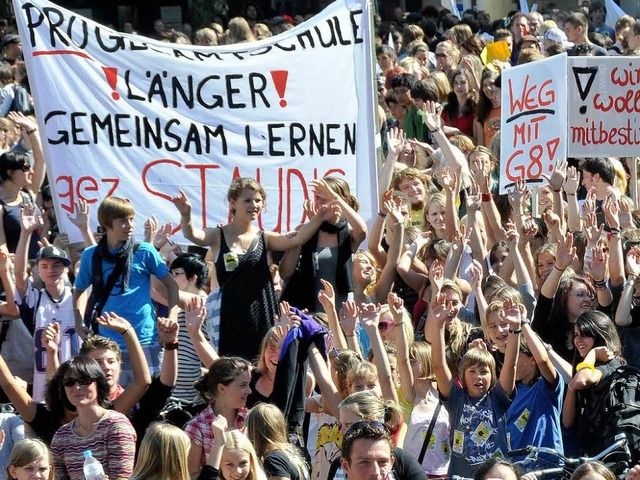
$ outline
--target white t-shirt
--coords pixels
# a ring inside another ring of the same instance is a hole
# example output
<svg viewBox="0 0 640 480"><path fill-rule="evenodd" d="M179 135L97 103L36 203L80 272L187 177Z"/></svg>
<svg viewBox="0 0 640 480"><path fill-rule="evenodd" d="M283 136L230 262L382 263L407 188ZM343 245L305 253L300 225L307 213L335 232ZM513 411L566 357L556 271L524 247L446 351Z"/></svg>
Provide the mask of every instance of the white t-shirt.
<svg viewBox="0 0 640 480"><path fill-rule="evenodd" d="M64 293L60 301L54 301L45 289L37 290L29 280L27 287L27 294L23 300L16 295L16 301L18 305L24 304L30 308L35 308L33 331L35 359L34 364L33 389L33 397L36 402L43 402L46 383L46 364L47 358L46 349L42 341L42 337L47 326L51 323L56 322L60 324L61 342L58 350L60 361L63 362L78 354L81 343L81 339L76 332L71 287L65 287Z"/></svg>

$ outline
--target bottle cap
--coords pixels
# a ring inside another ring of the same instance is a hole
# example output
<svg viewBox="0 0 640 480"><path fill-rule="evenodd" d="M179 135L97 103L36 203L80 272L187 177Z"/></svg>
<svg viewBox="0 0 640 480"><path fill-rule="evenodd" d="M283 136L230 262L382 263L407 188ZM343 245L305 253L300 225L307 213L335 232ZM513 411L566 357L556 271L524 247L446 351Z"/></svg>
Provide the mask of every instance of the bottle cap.
<svg viewBox="0 0 640 480"><path fill-rule="evenodd" d="M83 452L83 457L85 458L92 457L92 452L91 450L87 450Z"/></svg>

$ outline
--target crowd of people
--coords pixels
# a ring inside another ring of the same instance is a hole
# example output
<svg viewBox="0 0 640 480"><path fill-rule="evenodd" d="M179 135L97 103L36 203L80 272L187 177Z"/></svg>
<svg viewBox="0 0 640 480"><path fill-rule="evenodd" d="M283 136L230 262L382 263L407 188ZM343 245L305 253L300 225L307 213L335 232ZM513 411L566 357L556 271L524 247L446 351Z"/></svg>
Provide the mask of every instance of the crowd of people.
<svg viewBox="0 0 640 480"><path fill-rule="evenodd" d="M54 185L50 185L18 37L4 21L0 73L0 278L4 292L0 305L0 383L4 407L0 416L0 467L8 479L82 480L86 450L101 464L107 479L333 480L341 478L415 480L451 477L518 479L553 463L543 455L508 462L509 452L529 446L550 448L567 457L593 456L608 446L605 437L591 434L603 387L625 365L640 367L640 219L632 158L603 157L559 160L534 195L523 179L506 195L498 194L500 155L500 74L504 69L566 51L570 55L634 55L640 44L640 22L624 15L613 28L604 24L606 5L596 0L567 13L552 8L528 14L515 12L493 23L485 12L465 11L460 20L446 9L431 7L376 24L380 139L379 200L373 220L359 216L360 205L346 180L336 175L314 180L304 208L308 221L291 232L262 231L257 222L267 203L266 191L254 178L236 178L227 189L229 223L204 229L193 219L190 198L181 190L171 200L176 209L158 213L136 229L134 204L118 197L106 197L96 209L80 198L70 221L84 240L75 244L57 226ZM246 16L178 35L157 22L156 35L166 41L212 45L254 40L287 28L294 20L286 16L271 24L248 12ZM589 461L572 478L615 478L605 465ZM482 51L494 42L505 42L505 57L488 61ZM634 463L640 462L640 436L628 437ZM178 222L189 245L177 245L171 234ZM640 467L633 467L627 478L640 479ZM90 218L97 218L99 229L92 232Z"/></svg>

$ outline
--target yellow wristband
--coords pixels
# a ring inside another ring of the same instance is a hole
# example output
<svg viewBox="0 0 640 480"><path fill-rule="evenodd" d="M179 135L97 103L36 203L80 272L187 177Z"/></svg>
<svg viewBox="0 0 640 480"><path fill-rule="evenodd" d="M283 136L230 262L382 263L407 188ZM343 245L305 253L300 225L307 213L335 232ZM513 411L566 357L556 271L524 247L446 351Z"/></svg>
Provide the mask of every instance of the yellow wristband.
<svg viewBox="0 0 640 480"><path fill-rule="evenodd" d="M595 371L595 367L593 364L586 362L580 362L576 367L576 371L578 372L584 369L589 369L593 372Z"/></svg>

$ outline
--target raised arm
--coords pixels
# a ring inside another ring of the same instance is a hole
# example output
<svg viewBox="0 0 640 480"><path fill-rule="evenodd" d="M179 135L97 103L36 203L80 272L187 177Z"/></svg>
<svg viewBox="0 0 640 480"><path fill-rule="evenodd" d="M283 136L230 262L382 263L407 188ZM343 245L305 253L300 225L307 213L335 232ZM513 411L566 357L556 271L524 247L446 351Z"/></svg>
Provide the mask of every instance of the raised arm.
<svg viewBox="0 0 640 480"><path fill-rule="evenodd" d="M427 278L425 275L415 272L411 267L414 259L419 251L428 243L429 239L428 234L420 234L414 242L401 256L397 266L397 272L408 285L417 292L420 292Z"/></svg>
<svg viewBox="0 0 640 480"><path fill-rule="evenodd" d="M70 222L76 226L82 235L85 247L97 244L90 227L89 220L90 208L88 202L80 198L75 205L75 216L67 215Z"/></svg>
<svg viewBox="0 0 640 480"><path fill-rule="evenodd" d="M16 304L15 293L16 289L10 272L11 268L11 259L10 255L7 251L5 246L0 246L0 279L4 288L6 297L5 302L0 302L0 315L11 317L18 317L20 313Z"/></svg>
<svg viewBox="0 0 640 480"><path fill-rule="evenodd" d="M438 389L442 396L447 398L453 385L453 377L446 360L445 327L445 322L449 315L451 305L447 303L445 294L439 293L431 304L424 329L429 333L428 337L432 339L431 346L433 363Z"/></svg>
<svg viewBox="0 0 640 480"><path fill-rule="evenodd" d="M20 235L14 256L15 260L15 282L17 293L21 300L27 295L28 280L27 269L29 247L32 234L39 226L36 217L36 206L32 204L26 204L21 210L20 230Z"/></svg>
<svg viewBox="0 0 640 480"><path fill-rule="evenodd" d="M544 344L537 334L532 329L528 320L524 319L521 324L522 332L530 351L534 358L542 376L548 384L555 385L557 381L558 373L554 367L547 350Z"/></svg>
<svg viewBox="0 0 640 480"><path fill-rule="evenodd" d="M185 306L184 310L185 314L185 322L188 334L191 340L195 350L200 360L205 367L209 368L219 356L209 341L207 340L202 331L202 325L206 317L205 300L201 297L194 296Z"/></svg>
<svg viewBox="0 0 640 480"><path fill-rule="evenodd" d="M629 273L627 280L624 285L622 294L616 310L615 319L615 323L619 326L624 327L629 326L632 322L631 311L633 304L633 297L636 284L640 275L640 248L636 246L631 248L627 255L627 262Z"/></svg>
<svg viewBox="0 0 640 480"><path fill-rule="evenodd" d="M569 167L567 170L567 175L563 185L567 200L568 210L568 222L567 220L568 231L578 231L582 229L582 225L579 208L577 197L577 191L580 183L578 170L574 167Z"/></svg>
<svg viewBox="0 0 640 480"><path fill-rule="evenodd" d="M602 206L606 221L611 233L609 241L609 279L612 286L619 286L624 282L625 276L623 251L620 233L621 227L619 215L621 201L611 196L605 199Z"/></svg>
<svg viewBox="0 0 640 480"><path fill-rule="evenodd" d="M371 342L371 346L374 357L374 362L378 371L378 378L382 393L384 399L391 400L397 403L398 399L397 393L394 386L388 357L378 328L380 316L380 305L368 304L363 304L360 310L360 320Z"/></svg>
<svg viewBox="0 0 640 480"><path fill-rule="evenodd" d="M367 248L380 267L385 267L387 259L387 254L382 246L382 242L384 235L386 222L389 212L387 208L388 202L392 200L393 196L393 191L390 189L386 189L382 194L378 214L374 217L374 221L369 233L367 244Z"/></svg>
<svg viewBox="0 0 640 480"><path fill-rule="evenodd" d="M324 279L320 280L322 287L318 294L318 300L322 306L327 316L329 328L332 333L335 347L339 349L348 349L347 340L344 333L341 329L337 314L335 302L335 293L332 284ZM288 302L282 302L280 305L281 313L288 314L290 308ZM354 336L354 332L350 331L350 336Z"/></svg>
<svg viewBox="0 0 640 480"><path fill-rule="evenodd" d="M48 382L54 376L60 364L59 353L59 346L61 341L60 324L56 322L52 322L45 329L42 342L46 350L46 358L47 358L45 375Z"/></svg>
<svg viewBox="0 0 640 480"><path fill-rule="evenodd" d="M15 123L21 130L21 135L24 141L26 148L32 151L34 162L33 170L34 174L30 189L34 195L38 193L43 184L46 173L46 166L43 155L40 137L37 124L21 113L14 111L8 113L7 117Z"/></svg>
<svg viewBox="0 0 640 480"><path fill-rule="evenodd" d="M35 419L37 408L36 403L26 390L22 388L8 367L1 353L0 354L0 386L17 411L27 423L31 422Z"/></svg>
<svg viewBox="0 0 640 480"><path fill-rule="evenodd" d="M192 206L185 192L180 189L178 195L171 198L171 201L181 215L180 222L184 237L197 245L207 247L215 245L219 242L219 237L217 233L217 229L207 228L203 230L193 226L191 215L192 211Z"/></svg>
<svg viewBox="0 0 640 480"><path fill-rule="evenodd" d="M127 386L121 395L115 400L114 405L115 410L126 415L130 412L146 391L151 382L151 377L145 355L139 342L135 331L131 324L125 319L112 312L104 312L97 320L100 326L111 329L122 335L129 353L133 374L133 382Z"/></svg>
<svg viewBox="0 0 640 480"><path fill-rule="evenodd" d="M382 195L385 190L389 188L393 175L396 162L402 150L405 140L403 130L393 127L387 133L387 141L388 153L386 158L378 172L378 183L379 195Z"/></svg>
<svg viewBox="0 0 640 480"><path fill-rule="evenodd" d="M565 232L563 200L562 195L562 190L567 174L568 163L566 159L558 159L555 163L552 173L548 175L544 173L541 175L548 181L549 187L552 191L553 197L553 210L559 219L561 231Z"/></svg>
<svg viewBox="0 0 640 480"><path fill-rule="evenodd" d="M556 257L556 264L545 280L541 288L540 293L547 298L552 298L554 297L563 273L570 266L574 259L576 254L576 249L573 245L573 235L569 232L565 237L561 239L558 245Z"/></svg>
<svg viewBox="0 0 640 480"><path fill-rule="evenodd" d="M331 374L324 359L316 346L312 343L309 347L308 351L309 355L309 364L312 370L318 386L322 395L323 411L339 419L339 405L342 400L334 383L331 378Z"/></svg>
<svg viewBox="0 0 640 480"><path fill-rule="evenodd" d="M400 206L392 201L387 201L387 207L389 214L389 220L387 223L390 230L389 241L389 249L386 261L378 278L373 288L373 295L375 301L382 302L387 296L391 289L396 277L396 268L402 251L404 236L404 219L400 210Z"/></svg>
<svg viewBox="0 0 640 480"><path fill-rule="evenodd" d="M526 310L524 305L515 303L510 301L503 302L503 317L509 326L509 331L506 348L504 361L499 378L500 385L507 395L511 397L515 390L516 371L519 352L521 328L522 320L526 319Z"/></svg>
<svg viewBox="0 0 640 480"><path fill-rule="evenodd" d="M396 352L401 391L404 398L407 402L412 403L415 398L414 378L410 363L409 354L409 346L407 334L404 328L404 314L405 310L403 300L394 293L389 293L388 298L388 303L393 318L396 335Z"/></svg>
<svg viewBox="0 0 640 480"><path fill-rule="evenodd" d="M179 347L178 343L179 325L177 321L173 321L167 318L159 317L157 321L158 340L164 348L164 352L160 372L160 381L164 386L175 387L178 376L178 359L177 352Z"/></svg>

